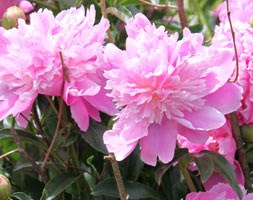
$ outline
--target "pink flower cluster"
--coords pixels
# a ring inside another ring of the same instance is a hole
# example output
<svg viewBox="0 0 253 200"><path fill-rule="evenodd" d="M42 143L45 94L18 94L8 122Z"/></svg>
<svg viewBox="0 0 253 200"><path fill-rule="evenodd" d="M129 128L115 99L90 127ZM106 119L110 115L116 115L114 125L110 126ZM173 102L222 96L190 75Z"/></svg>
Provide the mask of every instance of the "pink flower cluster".
<svg viewBox="0 0 253 200"><path fill-rule="evenodd" d="M206 200L210 199L217 200L223 200L227 199L232 200L239 200L239 198L235 191L233 190L229 184L219 183L218 184L214 186L209 190L205 192L193 192L189 194L186 196L186 200L201 200L206 199ZM253 194L247 194L246 191L242 185L240 185L240 187L243 193L243 197L242 200L249 200L253 199Z"/></svg>
<svg viewBox="0 0 253 200"><path fill-rule="evenodd" d="M85 12L84 7L74 8L60 12L55 18L51 11L47 10L40 10L36 13L30 14L30 24L26 24L24 20L19 20L18 28L7 30L0 28L0 100L0 121L9 115L14 115L22 126L26 125L33 104L38 94L42 94L52 96L62 96L67 105L69 105L73 117L83 131L87 130L89 123L89 116L98 121L100 120L99 111L102 111L108 114L115 114L116 110L110 98L105 95L105 79L102 75L103 71L97 60L97 56L103 51L103 45L109 25L109 21L103 18L98 24L94 26L95 18L95 10L93 5L90 9Z"/></svg>
<svg viewBox="0 0 253 200"><path fill-rule="evenodd" d="M104 135L104 141L109 151L115 153L117 160L121 160L128 156L139 143L141 151L141 157L144 162L151 165L156 165L157 158L166 163L172 160L176 144L177 136L182 135L191 141L200 143L205 141L208 137L206 131L222 127L226 121L224 115L234 111L240 107L241 91L239 87L234 84L226 83L234 70L232 59L233 52L227 48L206 47L202 46L203 39L201 34L192 34L188 29L184 29L182 40L178 40L178 34L168 36L163 27L155 28L143 14L137 14L135 17L127 22L126 29L128 36L126 43L126 50L121 50L112 44L108 44L105 49L105 55L108 65L108 70L104 73L107 80L106 88L111 90L110 96L116 101L117 108L121 110L117 115L115 123L112 130L106 131Z"/></svg>

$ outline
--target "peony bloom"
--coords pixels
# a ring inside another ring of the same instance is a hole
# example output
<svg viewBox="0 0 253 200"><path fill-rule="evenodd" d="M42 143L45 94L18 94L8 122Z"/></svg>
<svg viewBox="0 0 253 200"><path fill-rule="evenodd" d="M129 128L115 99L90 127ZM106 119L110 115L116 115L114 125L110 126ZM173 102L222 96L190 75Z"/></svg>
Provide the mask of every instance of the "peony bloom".
<svg viewBox="0 0 253 200"><path fill-rule="evenodd" d="M238 52L239 66L239 75L238 79L235 84L243 88L243 94L242 105L237 113L240 123L240 125L245 124L253 123L253 92L252 88L253 78L253 47L253 30L249 24L240 22L241 21L234 21L233 24L235 35L235 40ZM234 51L233 42L230 27L228 22L222 23L218 26L217 26L215 30L215 34L212 41L213 45L219 48L225 48L223 47L229 48ZM234 67L235 65L235 55L234 57Z"/></svg>
<svg viewBox="0 0 253 200"><path fill-rule="evenodd" d="M231 200L239 200L239 198L237 194L231 187L229 184L219 183L218 183L209 190L205 192L193 192L189 193L186 197L186 200L200 200L205 199L222 200L228 199ZM247 193L245 189L242 185L240 185L241 191L242 189L243 196L242 200L249 200L253 199L253 194L247 194Z"/></svg>
<svg viewBox="0 0 253 200"><path fill-rule="evenodd" d="M109 24L107 20L102 18L98 25L94 25L95 19L95 10L93 5L90 9L86 11L86 17L84 7L77 8L72 8L66 11L63 11L54 17L52 12L47 10L40 10L36 13L30 14L30 23L28 26L23 20L19 20L19 24L18 29L14 28L9 30L0 29L0 41L4 41L0 48L0 57L1 61L0 66L0 121L9 115L16 116L22 126L26 125L33 103L38 94L42 94L52 96L58 96L63 95L66 104L70 106L72 116L83 131L87 130L89 123L89 115L96 120L100 120L98 111L102 111L113 115L116 111L111 99L105 95L105 80L102 74L102 69L97 63L97 55L103 51L103 44ZM60 53L61 52L66 73L66 78L63 72L63 68ZM65 82L64 87L62 92L63 81Z"/></svg>
<svg viewBox="0 0 253 200"><path fill-rule="evenodd" d="M230 0L229 3L229 7L231 14L230 14L232 22L237 21L237 20L244 23L250 23L253 18L252 10L253 8L253 2L250 0ZM215 12L221 22L224 23L227 21L228 21L227 8L226 2L222 2L216 9Z"/></svg>
<svg viewBox="0 0 253 200"><path fill-rule="evenodd" d="M230 77L234 69L232 62L232 52L223 48L215 48L202 46L203 39L201 34L191 34L188 29L184 29L184 35L183 39L178 41L177 34L168 36L163 27L157 28L149 22L147 18L141 14L137 14L134 19L129 20L126 27L128 37L126 43L126 50L121 50L112 44L108 44L105 49L105 54L108 64L108 70L106 70L105 75L108 80L106 88L111 90L110 96L114 99L118 108L121 109L116 118L117 120L114 125L112 130L106 131L104 135L104 141L110 153L114 152L117 160L121 160L128 156L140 141L141 155L142 160L148 164L155 165L158 157L164 163L171 161L174 155L174 151L176 144L177 135L180 134L193 141L201 142L207 139L206 131L219 128L226 122L224 115L238 109L240 105L241 92L236 85L227 83L228 78Z"/></svg>

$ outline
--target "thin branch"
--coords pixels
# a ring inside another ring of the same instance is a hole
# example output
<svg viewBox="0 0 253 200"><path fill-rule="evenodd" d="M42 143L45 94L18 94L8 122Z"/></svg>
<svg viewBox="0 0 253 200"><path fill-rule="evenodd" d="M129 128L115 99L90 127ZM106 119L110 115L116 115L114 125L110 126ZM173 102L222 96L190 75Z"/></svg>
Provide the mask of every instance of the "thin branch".
<svg viewBox="0 0 253 200"><path fill-rule="evenodd" d="M10 151L6 153L1 155L0 158L0 160L12 154L12 153L19 152L19 149L17 148L15 149Z"/></svg>
<svg viewBox="0 0 253 200"><path fill-rule="evenodd" d="M250 192L252 191L250 177L250 170L247 162L246 151L245 152L243 141L241 137L241 134L236 115L236 113L234 112L229 115L232 128L233 136L235 140L237 148L238 156L238 160L242 169L245 179L245 188Z"/></svg>
<svg viewBox="0 0 253 200"><path fill-rule="evenodd" d="M47 151L44 159L41 166L41 169L44 171L45 166L48 159L55 143L57 138L59 134L59 130L61 125L62 117L63 107L64 105L63 96L65 84L65 81L69 82L70 81L67 73L67 69L64 63L63 56L61 52L60 51L60 56L62 67L63 75L63 79L61 91L60 103L58 117L57 125L55 131L54 136L49 147L48 151Z"/></svg>
<svg viewBox="0 0 253 200"><path fill-rule="evenodd" d="M118 164L113 153L109 153L109 155L108 156L104 156L104 157L105 160L109 160L111 163L113 170L119 192L120 198L122 200L128 200L129 196L126 192L125 189L121 174L119 168Z"/></svg>
<svg viewBox="0 0 253 200"><path fill-rule="evenodd" d="M100 6L102 14L104 18L107 18L106 4L106 0L100 0ZM110 27L107 31L108 39L110 43L113 43L113 40L111 32L110 31Z"/></svg>
<svg viewBox="0 0 253 200"><path fill-rule="evenodd" d="M120 11L113 7L110 7L106 8L106 14L111 14L115 16L119 19L124 23L126 24L126 19L125 18Z"/></svg>
<svg viewBox="0 0 253 200"><path fill-rule="evenodd" d="M182 28L184 28L188 26L187 24L187 20L184 9L184 0L177 0L178 12L180 20L180 21Z"/></svg>
<svg viewBox="0 0 253 200"><path fill-rule="evenodd" d="M44 182L47 182L48 180L48 178L45 172L41 170L33 159L34 158L30 157L24 149L22 145L21 140L19 136L14 128L11 128L10 130L12 133L18 147L19 152L20 152L25 159L32 164L34 170L39 174L40 174Z"/></svg>
<svg viewBox="0 0 253 200"><path fill-rule="evenodd" d="M55 106L53 102L49 96L45 96L53 110L58 117L58 111Z"/></svg>
<svg viewBox="0 0 253 200"><path fill-rule="evenodd" d="M235 54L236 64L236 74L234 80L230 78L230 79L227 81L231 83L236 82L239 76L239 61L237 48L235 38L235 34L232 23L231 18L231 12L229 8L229 0L226 0L226 4L227 12L228 19L231 31L231 32L233 43L234 50Z"/></svg>
<svg viewBox="0 0 253 200"><path fill-rule="evenodd" d="M36 108L36 106L35 103L32 109L33 118L36 125L37 129L39 133L42 137L42 139L47 143L45 144L49 145L49 142L47 137L40 122L40 121Z"/></svg>
<svg viewBox="0 0 253 200"><path fill-rule="evenodd" d="M169 5L159 4L154 4L145 0L140 0L138 1L149 6L151 6L155 8L168 9L177 9L177 6L171 5L167 4Z"/></svg>

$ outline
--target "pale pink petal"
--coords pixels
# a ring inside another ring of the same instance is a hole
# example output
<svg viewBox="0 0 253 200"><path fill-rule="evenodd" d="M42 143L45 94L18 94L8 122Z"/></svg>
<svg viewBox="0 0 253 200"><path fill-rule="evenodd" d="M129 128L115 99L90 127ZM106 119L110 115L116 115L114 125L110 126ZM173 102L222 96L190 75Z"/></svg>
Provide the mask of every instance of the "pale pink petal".
<svg viewBox="0 0 253 200"><path fill-rule="evenodd" d="M181 125L178 125L178 133L186 138L191 142L197 144L202 144L206 142L208 138L208 132L206 131L197 130L193 130Z"/></svg>
<svg viewBox="0 0 253 200"><path fill-rule="evenodd" d="M206 106L201 109L196 111L190 112L186 112L183 119L177 119L178 122L187 127L191 129L202 130L208 130L218 128L222 126L225 122L226 121L224 115L214 108Z"/></svg>
<svg viewBox="0 0 253 200"><path fill-rule="evenodd" d="M224 86L219 89L215 92L205 97L207 106L213 107L220 111L221 113L226 114L233 112L239 109L242 96L241 94L241 90L238 90L238 86L237 86L234 84L225 84Z"/></svg>
<svg viewBox="0 0 253 200"><path fill-rule="evenodd" d="M32 107L32 104L30 107L21 113L16 116L16 120L18 125L24 128L26 128L27 125L29 121Z"/></svg>
<svg viewBox="0 0 253 200"><path fill-rule="evenodd" d="M177 127L175 122L168 120L162 120L164 121L160 124L151 124L148 129L148 135L142 138L140 143L141 147L141 159L147 164L155 166L158 158L164 163L167 163L173 159L176 143L177 131Z"/></svg>
<svg viewBox="0 0 253 200"><path fill-rule="evenodd" d="M74 102L70 105L71 114L73 119L75 120L79 127L82 131L87 131L89 124L89 116L86 108L84 104L82 99L80 98L76 98Z"/></svg>

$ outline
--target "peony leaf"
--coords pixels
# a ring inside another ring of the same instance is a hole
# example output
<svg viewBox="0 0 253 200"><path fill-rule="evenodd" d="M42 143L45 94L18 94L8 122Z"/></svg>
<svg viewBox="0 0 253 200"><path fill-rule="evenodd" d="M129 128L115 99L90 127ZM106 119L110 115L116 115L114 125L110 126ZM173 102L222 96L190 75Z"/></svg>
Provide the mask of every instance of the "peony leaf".
<svg viewBox="0 0 253 200"><path fill-rule="evenodd" d="M141 199L145 198L150 199L160 199L158 193L147 186L143 184L137 182L129 181L124 181L124 185L126 190L126 192L129 196L130 199ZM117 187L116 181L114 178L111 178L104 180L95 186L92 191L92 195L97 196L101 196L103 195L112 197L119 198L119 195Z"/></svg>

